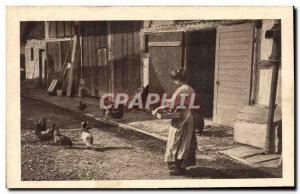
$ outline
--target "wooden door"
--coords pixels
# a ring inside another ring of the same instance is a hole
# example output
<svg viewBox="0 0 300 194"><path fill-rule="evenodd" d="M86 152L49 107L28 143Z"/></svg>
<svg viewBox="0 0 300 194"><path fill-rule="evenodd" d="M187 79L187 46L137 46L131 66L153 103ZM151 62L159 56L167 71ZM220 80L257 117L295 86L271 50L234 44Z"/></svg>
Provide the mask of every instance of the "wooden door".
<svg viewBox="0 0 300 194"><path fill-rule="evenodd" d="M100 96L110 91L111 91L110 86L110 80L111 82L110 73L111 75L110 69L109 62L108 58L109 54L108 48L101 48L97 50L97 64L98 82L98 86L99 96Z"/></svg>
<svg viewBox="0 0 300 194"><path fill-rule="evenodd" d="M226 26L221 26L217 28L216 48L215 67L215 80L214 103L214 122L221 124L232 126L234 119L239 111L245 106L250 104L251 81L254 35L254 23L247 23L243 24Z"/></svg>
<svg viewBox="0 0 300 194"><path fill-rule="evenodd" d="M163 33L157 33L149 35L149 44L148 42L150 62L149 67L149 90L150 92L162 94L163 93L167 93L170 95L175 91L176 87L174 83L171 79L170 74L171 71L176 69L183 68L183 49L182 45L183 37L183 32L165 32Z"/></svg>

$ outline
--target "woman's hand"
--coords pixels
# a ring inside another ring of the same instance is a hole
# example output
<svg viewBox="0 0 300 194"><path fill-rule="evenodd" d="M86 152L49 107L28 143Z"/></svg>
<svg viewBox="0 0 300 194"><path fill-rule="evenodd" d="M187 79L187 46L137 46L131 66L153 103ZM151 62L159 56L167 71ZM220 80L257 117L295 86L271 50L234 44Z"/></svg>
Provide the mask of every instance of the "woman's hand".
<svg viewBox="0 0 300 194"><path fill-rule="evenodd" d="M155 116L159 110L162 110L166 108L166 106L161 106L159 107L158 107L152 111L152 115Z"/></svg>

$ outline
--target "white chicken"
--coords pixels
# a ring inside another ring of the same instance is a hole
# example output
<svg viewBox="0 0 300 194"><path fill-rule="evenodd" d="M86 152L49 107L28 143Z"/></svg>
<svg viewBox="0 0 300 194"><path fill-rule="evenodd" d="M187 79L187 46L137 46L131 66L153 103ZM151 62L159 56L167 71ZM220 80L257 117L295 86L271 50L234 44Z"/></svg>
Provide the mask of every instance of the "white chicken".
<svg viewBox="0 0 300 194"><path fill-rule="evenodd" d="M88 148L93 147L93 139L94 139L92 135L89 130L90 129L89 124L87 121L83 121L85 122L81 122L81 129L82 135L81 133L81 138L85 144Z"/></svg>

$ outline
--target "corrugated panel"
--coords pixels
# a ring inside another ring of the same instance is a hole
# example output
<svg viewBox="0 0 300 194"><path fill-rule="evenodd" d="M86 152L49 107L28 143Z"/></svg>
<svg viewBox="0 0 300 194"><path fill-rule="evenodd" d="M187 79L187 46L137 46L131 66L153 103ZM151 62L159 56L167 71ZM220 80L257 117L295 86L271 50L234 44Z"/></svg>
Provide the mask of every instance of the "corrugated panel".
<svg viewBox="0 0 300 194"><path fill-rule="evenodd" d="M252 23L228 26L221 26L217 28L216 56L215 85L216 83L214 99L214 120L215 122L227 125L233 125L234 118L236 117L238 111L249 104L250 99L251 81L252 62L253 52L254 24Z"/></svg>

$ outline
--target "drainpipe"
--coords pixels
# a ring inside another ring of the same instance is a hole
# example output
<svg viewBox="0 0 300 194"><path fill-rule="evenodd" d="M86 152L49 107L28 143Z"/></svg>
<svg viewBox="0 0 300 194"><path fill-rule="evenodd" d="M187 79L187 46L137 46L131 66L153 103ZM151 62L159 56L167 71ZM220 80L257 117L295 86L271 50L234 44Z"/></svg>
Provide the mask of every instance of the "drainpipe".
<svg viewBox="0 0 300 194"><path fill-rule="evenodd" d="M278 78L279 69L281 58L281 27L280 20L275 20L273 26L270 30L266 31L265 37L268 39L273 39L272 52L270 57L269 58L268 63L273 66L272 67L272 74L271 87L269 105L268 113L267 128L266 134L265 151L266 155L274 152L274 134L273 127L274 113L276 106L276 97Z"/></svg>

